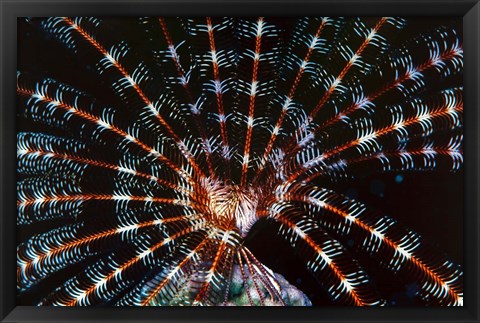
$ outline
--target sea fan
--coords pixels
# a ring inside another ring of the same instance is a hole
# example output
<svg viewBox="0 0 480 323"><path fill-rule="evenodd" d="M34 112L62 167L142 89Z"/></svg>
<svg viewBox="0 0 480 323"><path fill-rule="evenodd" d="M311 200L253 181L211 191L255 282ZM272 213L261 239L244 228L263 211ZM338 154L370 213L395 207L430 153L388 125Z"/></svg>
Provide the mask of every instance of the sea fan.
<svg viewBox="0 0 480 323"><path fill-rule="evenodd" d="M279 236L292 246L326 296L336 304L361 306L391 304L365 269L365 258L404 283L416 283L415 296L428 305L462 305L463 271L424 241L418 234L385 215L335 191L335 184L373 173L440 170L458 171L462 166L462 123L463 107L461 82L452 82L462 71L462 47L460 31L448 24L432 28L406 40L401 32L410 22L401 18L302 18L298 19L242 18L168 18L114 19L54 17L22 21L38 38L54 47L53 51L70 51L75 59L61 63L72 85L46 77L39 58L33 69L17 73L20 118L30 120L17 135L18 227L29 233L17 247L17 284L19 295L37 290L39 305L226 305L234 270L240 273L246 283L256 287L246 292L250 304L286 303L276 276L246 244L258 222L276 229ZM88 84L76 76L81 61L85 75L97 75L98 84ZM82 92L82 85L94 93Z"/></svg>

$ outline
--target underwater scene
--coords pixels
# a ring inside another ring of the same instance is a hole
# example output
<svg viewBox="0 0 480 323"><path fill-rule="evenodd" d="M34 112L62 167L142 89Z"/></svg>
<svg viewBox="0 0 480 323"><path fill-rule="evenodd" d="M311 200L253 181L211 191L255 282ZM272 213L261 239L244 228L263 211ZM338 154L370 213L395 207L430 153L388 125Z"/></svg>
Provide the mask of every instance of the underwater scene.
<svg viewBox="0 0 480 323"><path fill-rule="evenodd" d="M463 306L463 59L461 18L435 17L47 17L18 19L17 84L17 305L107 306Z"/></svg>

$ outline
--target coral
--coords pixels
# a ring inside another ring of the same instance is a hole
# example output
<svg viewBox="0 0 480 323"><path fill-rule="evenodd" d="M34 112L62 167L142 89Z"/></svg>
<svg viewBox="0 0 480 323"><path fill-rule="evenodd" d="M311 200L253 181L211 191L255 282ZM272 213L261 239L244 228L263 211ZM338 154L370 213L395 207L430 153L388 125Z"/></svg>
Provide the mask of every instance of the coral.
<svg viewBox="0 0 480 323"><path fill-rule="evenodd" d="M255 285L254 280L250 274L245 279L239 266L234 264L229 294L227 302L223 305L228 306L250 306L252 302L253 305L278 306L311 306L312 304L306 295L301 291L291 284L281 275L268 270L275 284L275 288L281 296L281 301L269 294L269 290L262 285L257 292ZM243 271L248 273L248 266L244 265Z"/></svg>

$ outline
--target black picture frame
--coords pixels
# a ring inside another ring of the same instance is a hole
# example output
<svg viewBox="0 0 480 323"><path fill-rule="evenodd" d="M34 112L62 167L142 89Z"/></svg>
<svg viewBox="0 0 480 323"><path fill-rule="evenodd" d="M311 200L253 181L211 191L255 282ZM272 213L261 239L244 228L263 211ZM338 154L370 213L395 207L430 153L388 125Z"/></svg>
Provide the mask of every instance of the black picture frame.
<svg viewBox="0 0 480 323"><path fill-rule="evenodd" d="M1 25L0 80L0 184L0 319L4 322L90 322L99 321L148 322L158 321L171 322L204 321L217 322L221 321L244 322L267 321L344 321L373 321L418 322L422 321L445 322L479 322L479 256L480 252L479 225L479 156L480 138L479 134L480 116L479 112L480 74L480 5L478 0L407 0L401 1L373 0L301 1L288 0L235 0L231 1L211 0L145 0L137 1L131 0L103 1L87 0L0 0ZM464 236L465 302L463 307L455 308L197 308L67 308L15 306L16 286L15 218L16 184L15 173L16 157L15 123L16 43L17 17L30 16L60 16L64 15L75 16L87 15L100 16L178 15L201 16L231 15L308 16L322 15L363 16L394 15L399 16L463 16L464 42L464 99L466 104L465 113L465 209Z"/></svg>

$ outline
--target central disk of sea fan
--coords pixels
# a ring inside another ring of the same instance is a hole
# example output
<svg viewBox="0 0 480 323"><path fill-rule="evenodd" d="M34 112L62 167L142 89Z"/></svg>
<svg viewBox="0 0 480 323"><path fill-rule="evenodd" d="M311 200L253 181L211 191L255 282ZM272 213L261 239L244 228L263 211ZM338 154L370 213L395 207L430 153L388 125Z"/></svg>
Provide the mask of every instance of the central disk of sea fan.
<svg viewBox="0 0 480 323"><path fill-rule="evenodd" d="M237 185L227 184L215 179L208 178L202 181L204 186L200 192L205 192L204 199L206 209L204 215L209 221L219 227L229 230L236 228L244 238L252 226L258 219L256 212L258 204L255 189L248 187L241 187Z"/></svg>

